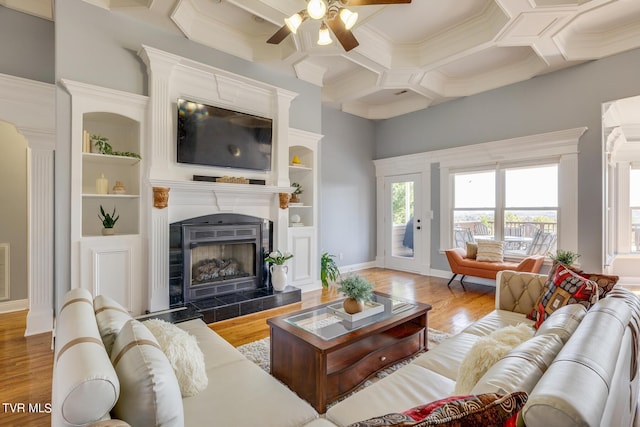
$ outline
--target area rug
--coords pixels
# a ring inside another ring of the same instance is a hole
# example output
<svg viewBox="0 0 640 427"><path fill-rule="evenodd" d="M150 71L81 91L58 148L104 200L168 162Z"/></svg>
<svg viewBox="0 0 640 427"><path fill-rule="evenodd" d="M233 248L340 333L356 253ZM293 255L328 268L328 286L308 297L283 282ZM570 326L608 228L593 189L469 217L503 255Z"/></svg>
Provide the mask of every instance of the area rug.
<svg viewBox="0 0 640 427"><path fill-rule="evenodd" d="M268 373L270 370L270 338L268 337L237 347L237 348L245 357L255 363ZM428 330L428 348L432 348L451 336L450 334L430 328ZM376 380L387 376L404 365L411 362L412 358L399 363L377 373L376 376L363 385L367 386Z"/></svg>

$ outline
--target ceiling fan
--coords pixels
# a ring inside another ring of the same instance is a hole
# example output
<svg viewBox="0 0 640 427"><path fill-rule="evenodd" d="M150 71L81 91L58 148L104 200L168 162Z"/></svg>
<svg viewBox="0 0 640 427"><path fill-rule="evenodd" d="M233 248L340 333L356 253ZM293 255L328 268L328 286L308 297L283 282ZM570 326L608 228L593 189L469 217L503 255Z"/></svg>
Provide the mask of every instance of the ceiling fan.
<svg viewBox="0 0 640 427"><path fill-rule="evenodd" d="M351 30L358 18L358 13L350 11L346 6L381 5L392 4L409 4L413 0L307 0L307 7L289 17L284 19L285 23L266 43L279 44L291 33L295 34L299 26L305 21L310 18L321 22L318 41L318 45L327 45L333 42L329 32L330 28L346 52L360 45Z"/></svg>

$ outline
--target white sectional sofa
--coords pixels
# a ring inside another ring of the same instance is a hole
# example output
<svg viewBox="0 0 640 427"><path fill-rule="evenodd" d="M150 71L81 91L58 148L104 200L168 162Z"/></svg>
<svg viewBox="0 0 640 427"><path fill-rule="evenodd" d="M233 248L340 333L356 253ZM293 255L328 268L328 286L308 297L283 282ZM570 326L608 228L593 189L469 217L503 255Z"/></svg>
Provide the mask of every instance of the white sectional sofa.
<svg viewBox="0 0 640 427"><path fill-rule="evenodd" d="M202 320L196 319L177 324L177 326L195 336L204 355L208 384L206 388L194 396L182 398L176 397L167 401L166 396L155 401L134 399L148 403L131 409L138 420L141 413L147 421L130 423L134 427L141 425L183 426L199 427L207 425L227 426L320 427L331 424L321 418L311 406L257 366L209 328ZM123 379L118 377L103 342L94 312L93 298L87 290L73 289L65 297L64 306L57 317L56 328L52 407L52 426L87 426L109 417L110 412L123 392ZM119 326L128 321L128 315L113 308L114 316L102 322L103 335L109 340L108 347L112 345ZM148 348L150 357L163 357L155 348ZM166 413L165 421L159 421L153 410ZM115 421L96 424L117 426L128 425ZM121 362L130 363L130 359L122 357ZM131 370L142 370L137 366L130 366ZM154 377L162 379L166 372ZM164 386L155 384L160 390ZM174 396L176 390L169 390ZM105 324L108 331L104 334Z"/></svg>
<svg viewBox="0 0 640 427"><path fill-rule="evenodd" d="M205 358L208 386L196 396L172 399L165 407L172 405L183 414L178 421L161 425L210 426L340 427L392 413L396 413L453 395L463 359L479 339L507 326L534 323L524 315L530 312L543 289L546 276L504 270L497 277L495 310L385 378L337 403L321 416L307 403L247 359L200 320L179 323L178 327L196 337ZM490 367L471 390L471 394L528 392L528 401L520 413L527 427L580 426L631 426L636 415L639 385L638 371L640 307L637 296L620 289L615 289L588 310L577 304L571 304L556 311L539 327L534 336L516 347ZM89 425L107 417L118 399L120 383L125 383L113 369L98 329L91 294L76 288L65 297L66 304L57 317L55 359L53 381L53 405L52 422L54 426ZM152 411L151 405L139 405L138 411Z"/></svg>
<svg viewBox="0 0 640 427"><path fill-rule="evenodd" d="M639 381L638 376L638 327L639 311L638 298L629 292L616 288L588 310L578 304L568 305L553 313L537 330L534 337L522 343L493 365L472 389L471 394L525 392L530 396L520 415L527 427L553 427L586 426L619 427L632 425L637 409ZM461 333L450 338L391 375L360 391L332 407L326 412L326 419L341 427L391 413L401 413L411 408L453 395L461 363L478 339L506 326L522 323L533 324L526 316L532 309L544 286L546 275L505 271L497 276L496 309L468 327Z"/></svg>

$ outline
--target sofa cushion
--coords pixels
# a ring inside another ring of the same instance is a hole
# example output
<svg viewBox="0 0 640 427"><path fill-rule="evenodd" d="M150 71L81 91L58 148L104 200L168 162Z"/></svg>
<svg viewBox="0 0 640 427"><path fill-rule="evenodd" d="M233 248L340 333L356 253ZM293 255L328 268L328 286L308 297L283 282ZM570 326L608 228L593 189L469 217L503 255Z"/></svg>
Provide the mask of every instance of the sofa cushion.
<svg viewBox="0 0 640 427"><path fill-rule="evenodd" d="M563 306L576 303L584 305L587 310L598 300L598 296L597 285L593 282L582 277L563 265L559 265L555 272L550 277L546 284L546 288L536 303L534 316L536 329L542 324L551 313Z"/></svg>
<svg viewBox="0 0 640 427"><path fill-rule="evenodd" d="M487 336L479 338L473 346L465 356L460 366L454 393L458 395L470 393L473 388L486 371L511 350L515 347L533 336L533 329L529 326L525 324L520 324L515 326L509 326L498 329Z"/></svg>
<svg viewBox="0 0 640 427"><path fill-rule="evenodd" d="M182 402L184 409L184 422L186 427L219 426L299 427L317 418L318 414L310 405L251 361L244 359L208 370L209 384L206 389L194 396L184 398Z"/></svg>
<svg viewBox="0 0 640 427"><path fill-rule="evenodd" d="M93 301L93 305L95 316L103 343L108 354L110 355L114 340L126 322L132 318L128 311L117 302L111 298L104 295L97 295Z"/></svg>
<svg viewBox="0 0 640 427"><path fill-rule="evenodd" d="M533 322L527 319L524 314L513 312L506 310L495 310L484 316L463 330L464 333L480 336L485 336L490 334L494 331L501 328L512 325L516 325L522 323L532 326Z"/></svg>
<svg viewBox="0 0 640 427"><path fill-rule="evenodd" d="M487 370L471 390L471 394L492 393L509 393L517 391L523 391L530 393L552 362L564 344L560 337L554 334L547 334L534 337L524 342L513 349Z"/></svg>
<svg viewBox="0 0 640 427"><path fill-rule="evenodd" d="M479 240L477 244L478 244L477 254L475 259L478 261L493 262L502 262L504 258L503 242L490 240Z"/></svg>
<svg viewBox="0 0 640 427"><path fill-rule="evenodd" d="M466 254L465 258L472 259L476 259L478 250L478 244L474 242L467 242L466 245Z"/></svg>
<svg viewBox="0 0 640 427"><path fill-rule="evenodd" d="M431 370L425 369L413 363L404 366L392 374L359 391L345 400L329 408L326 414L326 418L338 426L346 426L352 423L390 413L399 413L413 407L449 396L453 393L454 383L453 381Z"/></svg>
<svg viewBox="0 0 640 427"><path fill-rule="evenodd" d="M180 329L184 330L196 338L199 346L205 356L205 367L206 371L232 363L248 359L227 341L220 336L211 329L200 319L194 319L176 324Z"/></svg>
<svg viewBox="0 0 640 427"><path fill-rule="evenodd" d="M151 426L180 427L184 425L182 398L176 377L170 364L153 335L143 324L132 318L122 328L114 342L111 359L121 384L121 390L120 397L113 410L115 417L123 420L136 427Z"/></svg>
<svg viewBox="0 0 640 427"><path fill-rule="evenodd" d="M527 394L523 392L518 392L507 395L488 394L465 396L453 396L413 408L398 414L389 414L364 421L353 423L349 427L399 426L410 425L414 427L445 426L455 427L466 426L470 427L479 426L515 426L515 421L520 410L526 402Z"/></svg>
<svg viewBox="0 0 640 427"><path fill-rule="evenodd" d="M76 425L85 425L102 419L115 406L120 390L120 383L103 345L93 311L92 296L87 289L75 288L64 295L63 304L56 318L54 368L52 386L52 424L57 426Z"/></svg>
<svg viewBox="0 0 640 427"><path fill-rule="evenodd" d="M558 309L549 316L536 331L536 335L553 334L557 335L565 343L577 328L587 311L587 310L582 304L569 304Z"/></svg>
<svg viewBox="0 0 640 427"><path fill-rule="evenodd" d="M151 319L143 322L144 326L148 328L157 340L162 350L167 357L176 375L182 396L192 396L198 393L207 387L208 381L204 360L204 355L197 342L196 338L173 324L159 319Z"/></svg>

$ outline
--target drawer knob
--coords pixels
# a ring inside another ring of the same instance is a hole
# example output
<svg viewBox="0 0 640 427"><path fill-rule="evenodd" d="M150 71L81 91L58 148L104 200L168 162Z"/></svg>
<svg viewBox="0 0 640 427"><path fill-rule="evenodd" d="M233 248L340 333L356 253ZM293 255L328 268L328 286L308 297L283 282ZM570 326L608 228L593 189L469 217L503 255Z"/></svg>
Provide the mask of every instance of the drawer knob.
<svg viewBox="0 0 640 427"><path fill-rule="evenodd" d="M386 361L387 357L385 356L381 356L379 360L382 362Z"/></svg>

